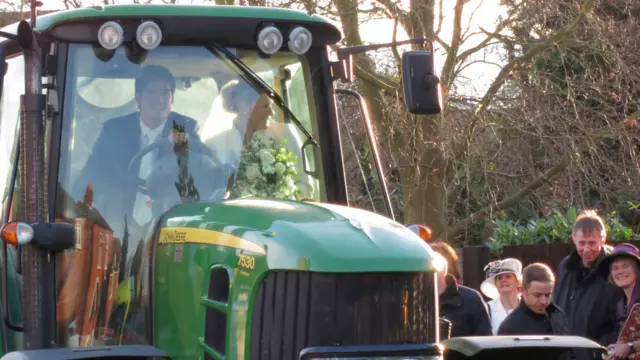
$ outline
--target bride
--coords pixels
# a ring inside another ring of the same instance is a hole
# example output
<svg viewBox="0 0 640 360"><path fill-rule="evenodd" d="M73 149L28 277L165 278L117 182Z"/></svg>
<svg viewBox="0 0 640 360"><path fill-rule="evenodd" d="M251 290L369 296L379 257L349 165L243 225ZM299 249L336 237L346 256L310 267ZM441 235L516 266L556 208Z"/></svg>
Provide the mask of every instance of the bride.
<svg viewBox="0 0 640 360"><path fill-rule="evenodd" d="M264 93L258 91L245 81L232 81L221 89L222 106L226 112L235 115L229 129L221 132L208 141L207 145L213 149L216 155L216 162L233 168L237 167L243 149L251 140L256 132L268 130L269 120L273 114L270 98ZM213 118L213 122L221 120Z"/></svg>
<svg viewBox="0 0 640 360"><path fill-rule="evenodd" d="M284 126L273 119L274 113L272 101L267 94L255 88L241 77L223 86L220 92L219 100L215 101L213 107L221 110L213 110L207 123L212 128L216 128L215 134L205 141L206 145L213 150L217 166L224 169L228 183L240 186L236 181L236 177L241 169L244 149L253 152L263 146L269 147L288 140L287 131ZM297 175L287 175L288 179L284 180L288 189L297 189L295 197L312 198L314 190L302 168L302 164L299 160L295 160L293 166ZM257 164L244 163L246 177L251 173L254 177ZM290 149L285 145L286 152L299 159L300 154L296 154L295 147ZM229 121L225 121L225 115L230 116ZM282 165L277 165L276 169L282 170ZM270 195L279 196L274 193L267 191Z"/></svg>

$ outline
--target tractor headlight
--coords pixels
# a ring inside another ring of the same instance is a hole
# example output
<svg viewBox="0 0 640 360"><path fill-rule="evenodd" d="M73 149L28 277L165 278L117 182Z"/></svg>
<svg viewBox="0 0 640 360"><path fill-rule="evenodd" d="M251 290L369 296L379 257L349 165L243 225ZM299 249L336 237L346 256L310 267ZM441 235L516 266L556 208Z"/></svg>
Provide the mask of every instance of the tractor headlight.
<svg viewBox="0 0 640 360"><path fill-rule="evenodd" d="M312 44L312 36L310 31L303 27L295 27L289 35L288 49L296 54L301 55L308 51Z"/></svg>
<svg viewBox="0 0 640 360"><path fill-rule="evenodd" d="M260 31L258 35L257 42L259 49L266 54L273 54L278 51L281 47L283 43L283 38L282 34L279 29L274 26L267 26Z"/></svg>
<svg viewBox="0 0 640 360"><path fill-rule="evenodd" d="M147 21L139 25L136 32L136 39L139 45L143 48L147 50L151 50L157 47L160 43L162 39L162 33L160 27L155 23L151 21Z"/></svg>
<svg viewBox="0 0 640 360"><path fill-rule="evenodd" d="M120 24L114 21L110 21L103 24L99 29L98 34L98 38L100 45L104 48L109 50L113 50L117 48L122 44L123 40L123 29Z"/></svg>

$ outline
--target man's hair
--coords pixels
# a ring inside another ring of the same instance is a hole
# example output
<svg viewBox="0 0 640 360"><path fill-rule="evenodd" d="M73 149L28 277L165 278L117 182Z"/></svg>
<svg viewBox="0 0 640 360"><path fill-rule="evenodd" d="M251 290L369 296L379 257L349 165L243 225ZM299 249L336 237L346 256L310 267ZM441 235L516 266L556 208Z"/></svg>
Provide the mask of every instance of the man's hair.
<svg viewBox="0 0 640 360"><path fill-rule="evenodd" d="M448 272L456 278L459 279L460 275L458 267L458 257L455 251L451 246L444 242L435 242L427 244L432 248L432 250L440 254L446 261L448 265Z"/></svg>
<svg viewBox="0 0 640 360"><path fill-rule="evenodd" d="M571 233L575 234L580 231L586 236L596 234L606 236L606 228L604 222L601 217L597 214L595 210L587 209L579 214L574 225L573 232Z"/></svg>
<svg viewBox="0 0 640 360"><path fill-rule="evenodd" d="M527 266L523 269L523 280L522 285L525 290L529 287L530 283L534 281L546 283L551 282L555 282L555 277L552 270L546 264L540 263L534 263Z"/></svg>
<svg viewBox="0 0 640 360"><path fill-rule="evenodd" d="M175 91L176 85L175 79L171 73L168 69L162 66L156 65L149 65L142 68L140 76L137 77L135 81L135 90L136 94L143 92L147 85L153 81L160 81L166 83L170 86L171 91L172 95Z"/></svg>

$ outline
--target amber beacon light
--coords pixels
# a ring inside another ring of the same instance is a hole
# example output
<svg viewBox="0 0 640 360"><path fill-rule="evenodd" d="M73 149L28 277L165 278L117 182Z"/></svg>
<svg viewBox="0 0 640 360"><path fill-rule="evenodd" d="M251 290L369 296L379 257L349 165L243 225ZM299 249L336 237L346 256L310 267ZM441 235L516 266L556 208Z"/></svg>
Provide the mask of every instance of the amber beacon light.
<svg viewBox="0 0 640 360"><path fill-rule="evenodd" d="M14 246L23 245L31 242L34 237L34 230L32 226L28 224L21 222L14 221L16 222L10 222L4 225L0 231L1 236L4 241L9 244Z"/></svg>
<svg viewBox="0 0 640 360"><path fill-rule="evenodd" d="M410 224L406 226L409 229L419 236L425 241L429 241L431 237L431 229L426 226L418 224Z"/></svg>

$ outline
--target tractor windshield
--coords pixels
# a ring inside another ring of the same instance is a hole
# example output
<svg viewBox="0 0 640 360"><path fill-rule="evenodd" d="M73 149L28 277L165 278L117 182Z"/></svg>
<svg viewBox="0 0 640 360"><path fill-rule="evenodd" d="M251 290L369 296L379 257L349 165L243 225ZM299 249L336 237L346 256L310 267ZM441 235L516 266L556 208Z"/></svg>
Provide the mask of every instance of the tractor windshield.
<svg viewBox="0 0 640 360"><path fill-rule="evenodd" d="M87 346L123 342L122 330L112 327L110 317L119 301L140 290L143 242L155 219L179 203L249 197L325 200L320 152L310 139L319 140L317 114L314 108L311 76L314 72L305 57L284 51L265 58L257 50L217 49L198 46L162 46L147 52L131 46L123 46L111 51L88 44L70 44L68 49L58 175L59 185L56 197L56 216L59 221L71 221L76 227L79 250L65 255L58 265L61 269L58 281L58 341L69 346ZM252 71L269 87L262 86L250 76ZM237 59L249 67L250 73L238 66ZM147 339L128 339L128 343L143 343ZM277 97L267 93L270 89L277 92Z"/></svg>

